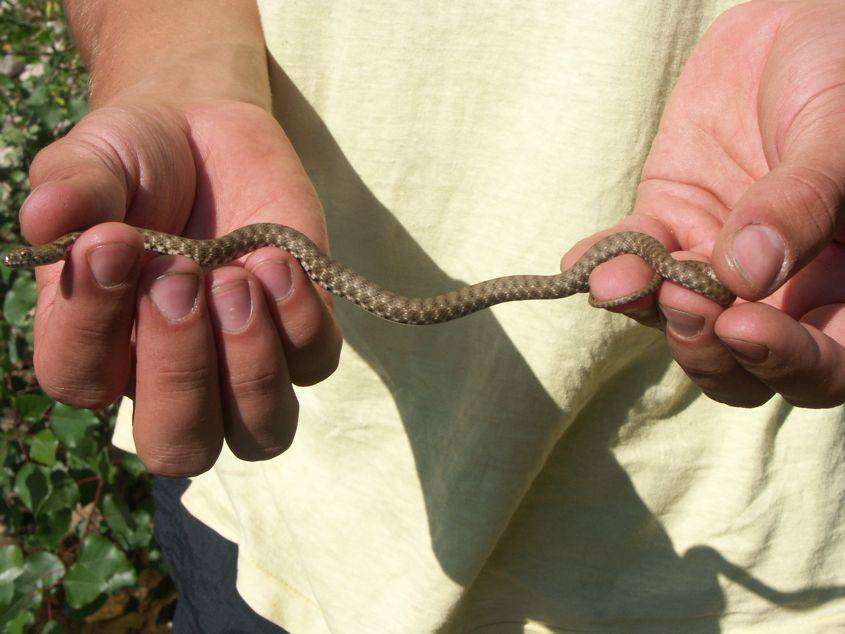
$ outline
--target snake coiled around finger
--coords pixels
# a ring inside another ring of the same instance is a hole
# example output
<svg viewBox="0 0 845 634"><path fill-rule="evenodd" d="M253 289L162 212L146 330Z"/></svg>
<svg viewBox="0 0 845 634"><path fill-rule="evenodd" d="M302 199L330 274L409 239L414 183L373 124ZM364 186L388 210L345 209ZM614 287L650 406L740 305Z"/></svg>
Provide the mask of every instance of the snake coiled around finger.
<svg viewBox="0 0 845 634"><path fill-rule="evenodd" d="M416 325L426 325L447 322L504 302L541 299L558 299L589 290L589 275L597 266L620 255L636 254L650 266L654 274L648 286L626 296L606 301L589 300L592 306L610 308L631 302L655 291L664 280L669 280L725 306L735 298L718 280L712 267L704 262L675 260L658 240L646 234L635 232L622 232L609 235L599 240L566 272L550 275L516 275L496 278L430 297L406 297L386 289L325 254L304 234L288 226L269 222L245 226L216 239L192 239L147 229L137 229L143 238L145 249L158 254L186 256L206 268L225 264L261 247L274 246L292 254L312 281L330 293L347 300L373 315L397 323ZM40 266L64 259L81 232L73 232L45 245L17 248L2 256L3 263L12 268Z"/></svg>

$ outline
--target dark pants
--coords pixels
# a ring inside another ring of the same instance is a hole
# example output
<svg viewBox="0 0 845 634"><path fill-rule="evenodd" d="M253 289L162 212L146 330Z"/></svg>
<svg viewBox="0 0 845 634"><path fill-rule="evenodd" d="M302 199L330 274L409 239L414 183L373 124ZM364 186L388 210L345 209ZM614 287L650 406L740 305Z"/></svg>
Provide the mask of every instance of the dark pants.
<svg viewBox="0 0 845 634"><path fill-rule="evenodd" d="M246 634L283 633L287 631L260 616L249 607L236 590L237 545L228 541L189 514L180 501L180 497L189 485L189 480L155 477L153 485L155 533L179 595L173 624L176 634L190 634L241 633Z"/></svg>

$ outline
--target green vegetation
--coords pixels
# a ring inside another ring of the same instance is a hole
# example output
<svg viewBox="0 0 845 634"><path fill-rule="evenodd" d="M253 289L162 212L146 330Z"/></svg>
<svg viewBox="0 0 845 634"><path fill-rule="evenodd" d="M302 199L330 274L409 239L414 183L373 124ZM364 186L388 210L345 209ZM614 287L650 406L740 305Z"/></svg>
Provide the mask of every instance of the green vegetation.
<svg viewBox="0 0 845 634"><path fill-rule="evenodd" d="M40 391L32 371L34 276L30 271L14 271L0 266L0 494L0 632L64 632L71 631L148 632L167 631L164 625L175 596L153 538L150 479L138 459L109 446L115 410L100 412L75 409L54 401ZM67 132L86 112L85 96L87 77L72 47L59 2L44 0L0 0L0 245L20 242L16 215L28 192L27 166L40 148Z"/></svg>

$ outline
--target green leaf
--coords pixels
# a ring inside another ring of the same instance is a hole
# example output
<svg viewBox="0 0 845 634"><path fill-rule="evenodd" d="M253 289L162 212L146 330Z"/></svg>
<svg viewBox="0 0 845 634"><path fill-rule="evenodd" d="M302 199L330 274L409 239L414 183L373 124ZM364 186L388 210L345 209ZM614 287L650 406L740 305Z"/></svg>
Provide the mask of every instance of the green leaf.
<svg viewBox="0 0 845 634"><path fill-rule="evenodd" d="M52 512L39 514L37 521L36 532L30 535L27 540L27 545L31 547L39 547L52 550L57 548L67 535L70 529L72 517L72 511L69 509L60 509Z"/></svg>
<svg viewBox="0 0 845 634"><path fill-rule="evenodd" d="M88 108L85 99L76 98L70 100L68 107L68 116L73 123L78 122L87 112Z"/></svg>
<svg viewBox="0 0 845 634"><path fill-rule="evenodd" d="M90 439L89 430L99 425L99 420L91 410L74 408L57 402L52 411L50 423L54 433L62 445L72 450L80 446L86 439Z"/></svg>
<svg viewBox="0 0 845 634"><path fill-rule="evenodd" d="M78 485L68 474L63 471L53 471L49 476L49 480L48 494L38 508L38 514L50 514L64 509L71 510L80 500L80 494Z"/></svg>
<svg viewBox="0 0 845 634"><path fill-rule="evenodd" d="M47 468L30 462L22 466L18 471L13 489L15 493L29 510L35 513L42 502L46 498L50 491L49 472Z"/></svg>
<svg viewBox="0 0 845 634"><path fill-rule="evenodd" d="M105 519L121 546L126 549L134 549L148 546L152 538L153 531L151 514L144 510L139 510L132 513L124 502L116 500L110 493L104 496L102 510Z"/></svg>
<svg viewBox="0 0 845 634"><path fill-rule="evenodd" d="M136 574L123 552L119 550L115 544L101 535L91 534L84 541L76 561L70 568L63 582L67 603L71 608L80 609L96 601L103 595L110 595L120 589L134 585L137 579Z"/></svg>
<svg viewBox="0 0 845 634"><path fill-rule="evenodd" d="M36 295L36 291L34 278L30 275L19 275L16 279L11 288L6 294L3 305L3 312L5 317L8 322L15 326L22 327L28 319L28 315L35 305Z"/></svg>
<svg viewBox="0 0 845 634"><path fill-rule="evenodd" d="M60 627L58 621L49 621L44 625L40 631L40 634L51 634L60 632Z"/></svg>
<svg viewBox="0 0 845 634"><path fill-rule="evenodd" d="M29 556L23 566L23 572L14 582L15 599L12 604L5 608L0 608L0 631L7 632L23 632L25 627L33 622L30 611L36 609L41 605L43 590L58 582L64 574L64 565L55 555L42 551L38 551Z"/></svg>
<svg viewBox="0 0 845 634"><path fill-rule="evenodd" d="M56 584L65 574L65 567L61 560L55 555L51 553L43 551L37 551L29 556L26 560L24 567L25 569L24 573L18 580L19 589L36 588L39 590Z"/></svg>
<svg viewBox="0 0 845 634"><path fill-rule="evenodd" d="M67 534L70 528L72 516L72 510L80 500L79 488L75 481L63 471L54 471L49 475L48 492L36 509L36 531L26 540L29 546L53 549L58 546Z"/></svg>
<svg viewBox="0 0 845 634"><path fill-rule="evenodd" d="M0 467L1 469L4 465L7 457L9 453L9 449L10 433L4 431L0 437Z"/></svg>
<svg viewBox="0 0 845 634"><path fill-rule="evenodd" d="M120 467L136 478L143 474L147 473L146 468L137 456L137 455L125 452L120 452Z"/></svg>
<svg viewBox="0 0 845 634"><path fill-rule="evenodd" d="M59 106L50 104L39 109L38 113L40 118L46 127L53 129L65 116L65 109Z"/></svg>
<svg viewBox="0 0 845 634"><path fill-rule="evenodd" d="M51 466L56 463L56 452L58 445L58 441L52 431L48 429L43 429L26 440L29 445L30 458L44 465Z"/></svg>
<svg viewBox="0 0 845 634"><path fill-rule="evenodd" d="M44 415L55 402L45 395L37 394L28 394L13 398L13 404L15 409L24 420L30 423L36 423L40 421Z"/></svg>
<svg viewBox="0 0 845 634"><path fill-rule="evenodd" d="M0 279L6 286L10 281L14 270L0 263ZM4 248L2 252L6 252L8 249ZM11 249L11 244L8 248Z"/></svg>
<svg viewBox="0 0 845 634"><path fill-rule="evenodd" d="M48 99L46 85L40 84L35 86L26 100L27 105L35 107L44 105Z"/></svg>
<svg viewBox="0 0 845 634"><path fill-rule="evenodd" d="M14 591L14 582L24 571L24 563L22 551L17 545L9 545L0 548L0 607L7 606L12 602Z"/></svg>
<svg viewBox="0 0 845 634"><path fill-rule="evenodd" d="M19 612L11 620L4 622L0 616L0 624L4 625L3 632L10 634L25 634L27 626L31 625L35 622L35 617L29 610Z"/></svg>
<svg viewBox="0 0 845 634"><path fill-rule="evenodd" d="M113 483L117 470L111 462L109 456L108 449L103 447L94 459L87 461L91 469L108 483Z"/></svg>
<svg viewBox="0 0 845 634"><path fill-rule="evenodd" d="M15 586L16 593L21 599L28 609L37 608L41 603L42 591L58 582L65 573L65 567L61 560L54 554L43 551L37 551L28 557L24 565L24 573L16 579Z"/></svg>

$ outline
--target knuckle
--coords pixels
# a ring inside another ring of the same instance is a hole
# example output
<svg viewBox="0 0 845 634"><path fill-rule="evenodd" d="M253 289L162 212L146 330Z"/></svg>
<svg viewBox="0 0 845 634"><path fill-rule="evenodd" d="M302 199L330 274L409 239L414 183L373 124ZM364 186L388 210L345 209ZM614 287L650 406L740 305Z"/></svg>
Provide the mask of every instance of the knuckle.
<svg viewBox="0 0 845 634"><path fill-rule="evenodd" d="M823 409L836 407L845 403L845 390L839 389L840 390L818 392L817 390L806 390L799 393L783 393L782 395L785 401L796 407L810 409Z"/></svg>
<svg viewBox="0 0 845 634"><path fill-rule="evenodd" d="M793 207L803 212L801 218L802 222L810 222L818 237L825 237L830 235L836 225L843 199L843 190L836 180L820 170L808 167L800 167L792 170L785 177L794 186L785 190L788 202Z"/></svg>
<svg viewBox="0 0 845 634"><path fill-rule="evenodd" d="M303 387L314 385L323 381L333 374L338 368L341 350L341 346L338 345L328 350L320 351L323 353L309 358L310 363L300 362L291 365L291 380L295 385Z"/></svg>
<svg viewBox="0 0 845 634"><path fill-rule="evenodd" d="M198 364L181 367L160 367L156 369L155 382L160 393L178 396L191 396L198 392L205 393L210 385L216 380L213 369L209 364Z"/></svg>
<svg viewBox="0 0 845 634"><path fill-rule="evenodd" d="M750 409L762 406L771 399L774 393L763 393L759 394L742 392L738 393L733 392L729 393L701 388L703 393L712 400L734 407Z"/></svg>
<svg viewBox="0 0 845 634"><path fill-rule="evenodd" d="M174 478L189 477L199 475L211 469L214 465L219 454L219 448L215 451L209 448L200 449L188 447L165 447L160 446L152 448L148 447L142 450L139 446L138 450L140 459L146 468L154 475Z"/></svg>
<svg viewBox="0 0 845 634"><path fill-rule="evenodd" d="M34 358L34 368L40 387L50 398L75 407L94 409L100 409L112 403L122 394L122 387L77 367L69 368L65 364L64 369L46 361L37 351Z"/></svg>
<svg viewBox="0 0 845 634"><path fill-rule="evenodd" d="M44 393L55 400L74 407L90 409L101 409L111 404L120 396L120 392L115 390L104 387L93 386L79 382L65 380L53 381L39 377L39 384Z"/></svg>
<svg viewBox="0 0 845 634"><path fill-rule="evenodd" d="M115 321L109 317L107 309L102 314L88 317L81 315L71 322L64 331L63 338L73 342L75 348L90 351L84 356L88 356L95 352L110 348L115 339L117 331Z"/></svg>
<svg viewBox="0 0 845 634"><path fill-rule="evenodd" d="M265 368L248 366L241 368L229 375L229 382L230 388L237 398L264 398L280 392L280 384L284 376L280 363L274 363L271 367Z"/></svg>
<svg viewBox="0 0 845 634"><path fill-rule="evenodd" d="M240 438L230 440L229 444L232 451L239 459L252 462L257 461L269 460L282 454L290 448L296 435L299 406L296 399L291 399L280 407L275 408L274 412L268 415L259 426L267 430L260 438L254 433L248 439Z"/></svg>

